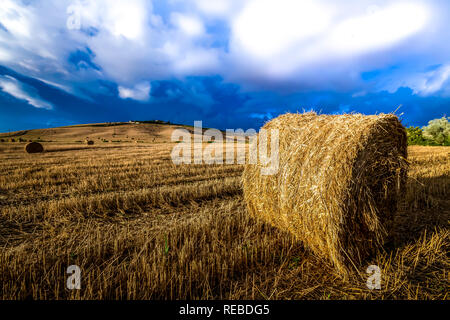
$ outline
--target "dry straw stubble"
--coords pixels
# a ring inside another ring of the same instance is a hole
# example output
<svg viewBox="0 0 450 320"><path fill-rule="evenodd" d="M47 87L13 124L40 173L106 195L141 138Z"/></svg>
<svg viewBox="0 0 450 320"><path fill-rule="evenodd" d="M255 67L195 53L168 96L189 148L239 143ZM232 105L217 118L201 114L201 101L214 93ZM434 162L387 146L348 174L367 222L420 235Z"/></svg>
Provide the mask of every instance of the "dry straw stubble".
<svg viewBox="0 0 450 320"><path fill-rule="evenodd" d="M246 164L243 176L244 196L250 213L281 229L289 231L317 256L325 258L332 262L338 274L345 278L353 267L358 267L364 259L382 245L388 239L398 202L404 191L407 171L407 155L406 132L396 116L391 114L384 114L367 116L359 114L335 115L318 115L311 112L302 114L285 114L267 123L263 129L279 129L279 169L275 175L261 175L261 164Z"/></svg>

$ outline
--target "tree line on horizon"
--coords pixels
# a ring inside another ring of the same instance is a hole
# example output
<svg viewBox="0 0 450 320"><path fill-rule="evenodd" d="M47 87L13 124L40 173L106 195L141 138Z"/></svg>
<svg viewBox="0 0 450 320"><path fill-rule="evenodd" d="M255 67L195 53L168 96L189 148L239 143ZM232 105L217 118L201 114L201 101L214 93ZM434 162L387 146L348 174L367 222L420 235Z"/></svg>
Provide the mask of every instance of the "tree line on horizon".
<svg viewBox="0 0 450 320"><path fill-rule="evenodd" d="M450 146L450 123L449 121L450 117L445 117L437 119L429 120L428 125L421 128L412 126L406 128L407 134L407 139L408 145L440 146Z"/></svg>

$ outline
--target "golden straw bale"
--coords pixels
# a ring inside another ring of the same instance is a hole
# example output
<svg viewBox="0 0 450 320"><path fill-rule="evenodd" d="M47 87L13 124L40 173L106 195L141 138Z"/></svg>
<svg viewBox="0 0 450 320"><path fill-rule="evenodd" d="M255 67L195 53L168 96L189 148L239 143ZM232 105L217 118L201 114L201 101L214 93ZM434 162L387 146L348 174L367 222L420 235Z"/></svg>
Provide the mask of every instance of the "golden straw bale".
<svg viewBox="0 0 450 320"><path fill-rule="evenodd" d="M243 175L244 196L249 213L279 228L290 232L317 256L328 259L335 267L337 273L345 277L353 266L357 268L365 258L385 243L391 230L398 203L404 191L407 172L407 152L406 131L394 114L384 114L367 116L359 114L333 115L319 115L311 112L302 114L285 114L265 124L263 129L279 129L279 168L274 175L261 175L262 164L246 164Z"/></svg>
<svg viewBox="0 0 450 320"><path fill-rule="evenodd" d="M30 154L33 153L40 153L44 151L43 145L37 142L30 142L32 143L28 143L25 147L25 151Z"/></svg>

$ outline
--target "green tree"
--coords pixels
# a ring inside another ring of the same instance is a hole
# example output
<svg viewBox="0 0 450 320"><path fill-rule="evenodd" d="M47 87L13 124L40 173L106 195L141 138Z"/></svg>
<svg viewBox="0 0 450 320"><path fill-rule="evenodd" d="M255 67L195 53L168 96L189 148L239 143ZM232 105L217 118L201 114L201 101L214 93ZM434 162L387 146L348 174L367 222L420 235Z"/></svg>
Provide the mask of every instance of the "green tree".
<svg viewBox="0 0 450 320"><path fill-rule="evenodd" d="M430 140L435 143L441 145L450 145L450 125L449 121L450 118L443 117L440 119L436 119L429 121L428 126L423 128L423 137Z"/></svg>
<svg viewBox="0 0 450 320"><path fill-rule="evenodd" d="M407 139L408 145L425 145L428 143L427 142L423 136L423 132L421 128L419 127L414 127L410 126L412 127L406 128L407 134Z"/></svg>

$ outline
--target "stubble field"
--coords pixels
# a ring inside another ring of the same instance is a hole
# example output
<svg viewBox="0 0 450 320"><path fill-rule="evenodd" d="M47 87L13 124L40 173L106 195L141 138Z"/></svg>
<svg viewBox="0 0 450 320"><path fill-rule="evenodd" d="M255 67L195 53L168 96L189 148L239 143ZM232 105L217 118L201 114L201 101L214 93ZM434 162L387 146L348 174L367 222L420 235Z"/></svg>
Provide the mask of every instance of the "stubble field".
<svg viewBox="0 0 450 320"><path fill-rule="evenodd" d="M450 149L445 147L409 147L410 165L407 193L396 218L394 240L389 243L346 281L334 275L332 265L315 257L289 235L248 216L242 194L241 181L242 165L174 165L170 157L174 143L132 143L84 145L48 143L44 154L27 155L19 143L2 143L0 155L0 299L310 299L448 299L449 283ZM81 290L66 289L67 269L71 264L81 267ZM366 269L370 264L381 267L381 290L368 290Z"/></svg>

